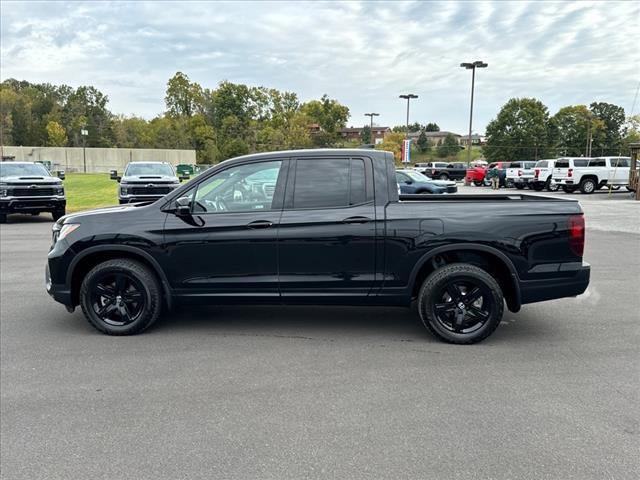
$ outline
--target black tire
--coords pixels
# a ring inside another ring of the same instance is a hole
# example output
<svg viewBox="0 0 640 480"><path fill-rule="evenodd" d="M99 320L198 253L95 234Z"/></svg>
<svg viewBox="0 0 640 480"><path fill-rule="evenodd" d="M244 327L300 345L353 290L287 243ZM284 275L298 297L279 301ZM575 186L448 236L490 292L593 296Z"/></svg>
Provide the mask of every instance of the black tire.
<svg viewBox="0 0 640 480"><path fill-rule="evenodd" d="M570 193L568 194L574 193L577 188L577 187L562 186L562 190L566 193Z"/></svg>
<svg viewBox="0 0 640 480"><path fill-rule="evenodd" d="M80 302L84 315L92 326L103 333L110 335L132 335L142 332L154 323L158 318L162 309L162 292L160 283L157 277L148 267L136 261L127 259L113 259L99 264L86 275L82 282L80 293Z"/></svg>
<svg viewBox="0 0 640 480"><path fill-rule="evenodd" d="M7 214L3 213L1 214L0 215L0 224L4 224L7 223Z"/></svg>
<svg viewBox="0 0 640 480"><path fill-rule="evenodd" d="M476 187L480 187L483 186L483 182L481 181L473 181L473 182Z"/></svg>
<svg viewBox="0 0 640 480"><path fill-rule="evenodd" d="M584 178L580 183L579 187L582 194L592 194L597 188L597 183L594 179L590 178Z"/></svg>
<svg viewBox="0 0 640 480"><path fill-rule="evenodd" d="M514 183L515 188L519 190L523 190L525 188L525 184L519 183Z"/></svg>
<svg viewBox="0 0 640 480"><path fill-rule="evenodd" d="M551 180L547 180L547 181L545 184L545 189L550 192L555 192L559 190L560 189L560 185L556 183L552 183Z"/></svg>
<svg viewBox="0 0 640 480"><path fill-rule="evenodd" d="M58 209L60 210L56 210L52 211L52 217L54 221L57 221L58 220L66 214L66 209Z"/></svg>
<svg viewBox="0 0 640 480"><path fill-rule="evenodd" d="M535 191L542 191L544 188L545 184L536 182L532 185L532 189Z"/></svg>
<svg viewBox="0 0 640 480"><path fill-rule="evenodd" d="M449 178L448 174L444 173L442 173L439 175L439 179L442 180L449 180Z"/></svg>
<svg viewBox="0 0 640 480"><path fill-rule="evenodd" d="M445 266L435 271L425 279L418 296L418 310L424 326L434 335L445 342L457 344L470 344L479 342L492 334L501 321L504 308L504 299L502 291L498 283L489 273L473 265L462 263L458 263ZM465 300L466 294L473 295L469 300ZM476 319L479 323L471 324Z"/></svg>

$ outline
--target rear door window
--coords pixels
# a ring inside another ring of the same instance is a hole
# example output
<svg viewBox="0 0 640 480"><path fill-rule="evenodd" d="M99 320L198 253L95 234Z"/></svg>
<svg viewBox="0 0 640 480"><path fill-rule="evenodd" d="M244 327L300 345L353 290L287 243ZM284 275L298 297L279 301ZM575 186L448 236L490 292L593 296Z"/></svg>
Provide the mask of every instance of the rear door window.
<svg viewBox="0 0 640 480"><path fill-rule="evenodd" d="M321 159L319 160L297 160L293 198L293 208L298 209L345 207L363 203L372 198L372 194L369 190L366 177L364 159Z"/></svg>
<svg viewBox="0 0 640 480"><path fill-rule="evenodd" d="M535 167L540 168L547 168L548 166L548 162L546 161L539 161L536 165L535 163Z"/></svg>
<svg viewBox="0 0 640 480"><path fill-rule="evenodd" d="M619 158L617 159L613 159L612 158L611 163L613 167L624 167L629 168L630 166L630 159L628 158Z"/></svg>
<svg viewBox="0 0 640 480"><path fill-rule="evenodd" d="M588 165L589 161L590 160L584 159L576 159L578 160L574 160L574 166L577 167L584 167Z"/></svg>
<svg viewBox="0 0 640 480"><path fill-rule="evenodd" d="M606 165L606 160L603 158L596 158L598 159L593 159L588 162L588 165L591 167L605 167Z"/></svg>

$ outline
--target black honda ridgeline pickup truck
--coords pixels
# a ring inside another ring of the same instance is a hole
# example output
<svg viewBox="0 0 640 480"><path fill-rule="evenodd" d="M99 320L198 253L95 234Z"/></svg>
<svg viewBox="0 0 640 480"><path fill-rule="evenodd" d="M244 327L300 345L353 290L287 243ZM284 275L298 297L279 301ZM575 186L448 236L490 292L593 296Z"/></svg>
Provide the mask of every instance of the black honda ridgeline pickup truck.
<svg viewBox="0 0 640 480"><path fill-rule="evenodd" d="M46 272L46 289L71 312L79 304L89 322L101 332L114 335L138 334L155 322L162 310L189 303L401 305L409 307L414 299L423 324L437 337L451 343L469 344L488 337L500 323L504 303L514 313L524 304L579 295L589 284L590 267L582 261L585 234L583 215L578 201L525 195L399 195L392 153L367 150L302 150L250 155L225 161L153 203L107 208L67 216L55 223Z"/></svg>

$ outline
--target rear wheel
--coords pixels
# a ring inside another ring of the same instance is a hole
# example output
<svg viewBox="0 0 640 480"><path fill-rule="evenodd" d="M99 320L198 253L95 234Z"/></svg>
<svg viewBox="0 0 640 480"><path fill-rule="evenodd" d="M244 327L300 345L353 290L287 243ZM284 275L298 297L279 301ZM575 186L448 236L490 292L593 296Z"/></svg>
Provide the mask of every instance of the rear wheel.
<svg viewBox="0 0 640 480"><path fill-rule="evenodd" d="M91 325L101 332L111 335L130 335L142 332L156 321L160 314L162 303L161 286L155 274L146 266L136 261L125 259L114 259L99 264L88 273L82 282L80 294L80 303L84 314Z"/></svg>
<svg viewBox="0 0 640 480"><path fill-rule="evenodd" d="M533 183L532 188L535 191L541 191L544 189L544 185L543 183L535 182L537 183Z"/></svg>
<svg viewBox="0 0 640 480"><path fill-rule="evenodd" d="M580 185L580 189L581 193L585 194L589 194L593 193L596 189L597 188L597 184L595 180L591 178L586 178L581 181Z"/></svg>
<svg viewBox="0 0 640 480"><path fill-rule="evenodd" d="M552 192L558 191L560 187L560 185L554 182L553 183L550 179L545 182L545 187L547 191Z"/></svg>
<svg viewBox="0 0 640 480"><path fill-rule="evenodd" d="M525 187L525 185L521 183L514 183L515 188L520 189L518 190L523 190Z"/></svg>
<svg viewBox="0 0 640 480"><path fill-rule="evenodd" d="M487 272L471 264L458 263L445 266L433 272L424 282L421 288L418 300L418 308L421 319L426 328L438 338L450 343L461 344L469 344L479 342L492 334L499 324L503 315L504 303L503 294L496 280Z"/></svg>

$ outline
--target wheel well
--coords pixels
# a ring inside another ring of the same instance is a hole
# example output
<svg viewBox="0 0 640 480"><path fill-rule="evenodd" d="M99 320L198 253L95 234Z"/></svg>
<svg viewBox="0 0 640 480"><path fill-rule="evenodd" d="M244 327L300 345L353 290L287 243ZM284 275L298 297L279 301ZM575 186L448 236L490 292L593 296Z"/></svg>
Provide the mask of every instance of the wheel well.
<svg viewBox="0 0 640 480"><path fill-rule="evenodd" d="M75 266L72 275L70 284L71 290L71 301L74 306L79 304L79 299L80 287L85 276L97 265L108 260L121 259L127 259L134 260L148 267L153 274L157 277L164 289L165 287L160 276L152 263L143 256L133 252L116 250L109 250L91 253L82 258Z"/></svg>
<svg viewBox="0 0 640 480"><path fill-rule="evenodd" d="M456 250L441 253L436 255L425 262L420 269L415 279L412 290L412 298L417 298L421 287L424 281L431 273L445 265L455 263L467 263L478 267L484 270L494 277L500 286L508 306L511 311L515 311L519 310L519 301L516 286L510 270L503 260L496 255L488 252L472 250Z"/></svg>
<svg viewBox="0 0 640 480"><path fill-rule="evenodd" d="M587 179L590 179L594 181L597 186L598 184L598 180L597 176L593 175L585 175L581 178L581 182L582 182Z"/></svg>

